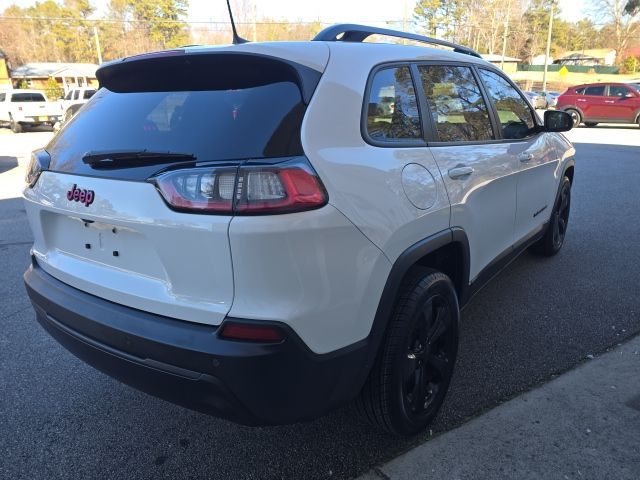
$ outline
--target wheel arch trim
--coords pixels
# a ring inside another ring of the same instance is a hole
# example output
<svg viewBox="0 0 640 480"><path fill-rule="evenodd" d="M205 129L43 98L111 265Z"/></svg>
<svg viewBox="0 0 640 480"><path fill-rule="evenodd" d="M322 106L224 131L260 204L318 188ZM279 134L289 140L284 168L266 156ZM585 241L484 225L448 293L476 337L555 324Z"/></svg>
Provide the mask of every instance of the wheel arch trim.
<svg viewBox="0 0 640 480"><path fill-rule="evenodd" d="M361 387L364 383L377 357L388 326L389 321L397 300L400 287L408 272L424 257L450 244L460 244L462 255L462 269L461 290L458 301L460 305L464 304L469 296L469 243L465 232L462 228L454 227L446 229L417 242L408 248L394 261L381 295L371 329L367 338L368 346L367 359L361 370L361 374L356 383Z"/></svg>

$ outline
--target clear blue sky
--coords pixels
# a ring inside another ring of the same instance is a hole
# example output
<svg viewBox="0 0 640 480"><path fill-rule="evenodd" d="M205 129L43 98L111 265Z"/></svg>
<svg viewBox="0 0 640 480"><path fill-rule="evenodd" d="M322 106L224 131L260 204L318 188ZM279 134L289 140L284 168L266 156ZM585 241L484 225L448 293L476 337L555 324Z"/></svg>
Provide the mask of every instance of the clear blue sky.
<svg viewBox="0 0 640 480"><path fill-rule="evenodd" d="M247 4L256 4L257 17L267 16L271 18L310 21L319 20L324 23L351 22L376 24L389 20L402 20L405 3L409 18L415 1L411 0L262 0L231 0L238 5ZM189 20L196 21L215 21L226 22L228 19L225 0L190 0ZM587 16L585 9L587 0L560 0L563 19L574 21ZM34 4L36 0L0 0L0 12L10 5L15 4L22 6L28 6ZM106 0L99 1L93 0L94 5L99 6L106 5Z"/></svg>

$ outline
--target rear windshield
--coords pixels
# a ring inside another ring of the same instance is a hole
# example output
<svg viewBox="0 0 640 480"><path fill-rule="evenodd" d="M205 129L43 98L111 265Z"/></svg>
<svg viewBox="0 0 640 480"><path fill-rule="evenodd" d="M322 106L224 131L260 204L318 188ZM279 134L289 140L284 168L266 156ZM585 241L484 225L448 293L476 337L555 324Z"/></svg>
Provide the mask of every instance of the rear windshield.
<svg viewBox="0 0 640 480"><path fill-rule="evenodd" d="M14 93L12 96L12 102L42 102L46 101L43 95L39 93Z"/></svg>
<svg viewBox="0 0 640 480"><path fill-rule="evenodd" d="M173 91L116 93L103 88L96 93L67 127L63 129L47 148L52 157L52 169L82 173L96 173L82 163L82 157L86 152L107 151L142 151L186 153L195 155L198 162L281 157L302 154L300 128L305 110L299 87L293 82L279 81L247 88L195 91Z"/></svg>

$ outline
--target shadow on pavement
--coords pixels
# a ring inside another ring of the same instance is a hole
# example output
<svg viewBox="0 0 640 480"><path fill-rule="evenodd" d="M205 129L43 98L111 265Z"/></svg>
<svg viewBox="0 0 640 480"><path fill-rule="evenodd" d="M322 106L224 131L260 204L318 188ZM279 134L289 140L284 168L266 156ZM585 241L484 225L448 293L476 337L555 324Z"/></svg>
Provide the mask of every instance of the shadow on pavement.
<svg viewBox="0 0 640 480"><path fill-rule="evenodd" d="M4 172L12 169L18 166L18 161L16 157L10 156L0 156L0 173L4 173Z"/></svg>

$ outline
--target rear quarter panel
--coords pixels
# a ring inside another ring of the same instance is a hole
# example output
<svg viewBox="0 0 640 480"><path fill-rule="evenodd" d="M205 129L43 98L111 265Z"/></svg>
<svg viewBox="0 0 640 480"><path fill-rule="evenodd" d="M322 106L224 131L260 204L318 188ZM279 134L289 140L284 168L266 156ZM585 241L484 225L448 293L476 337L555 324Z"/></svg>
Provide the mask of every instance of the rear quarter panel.
<svg viewBox="0 0 640 480"><path fill-rule="evenodd" d="M403 251L420 240L449 227L450 213L449 202L441 175L433 156L427 147L381 147L371 145L364 140L361 131L361 118L367 80L372 69L377 65L396 62L435 59L441 54L443 62L452 58L444 52L416 47L404 47L396 45L375 48L375 56L370 52L371 44L355 44L332 45L330 61L311 102L303 124L302 139L305 152L318 172L329 193L329 202L339 210L361 231L394 262ZM417 164L427 169L432 178L432 202L428 208L418 208L408 200L402 178L403 169L410 164Z"/></svg>

